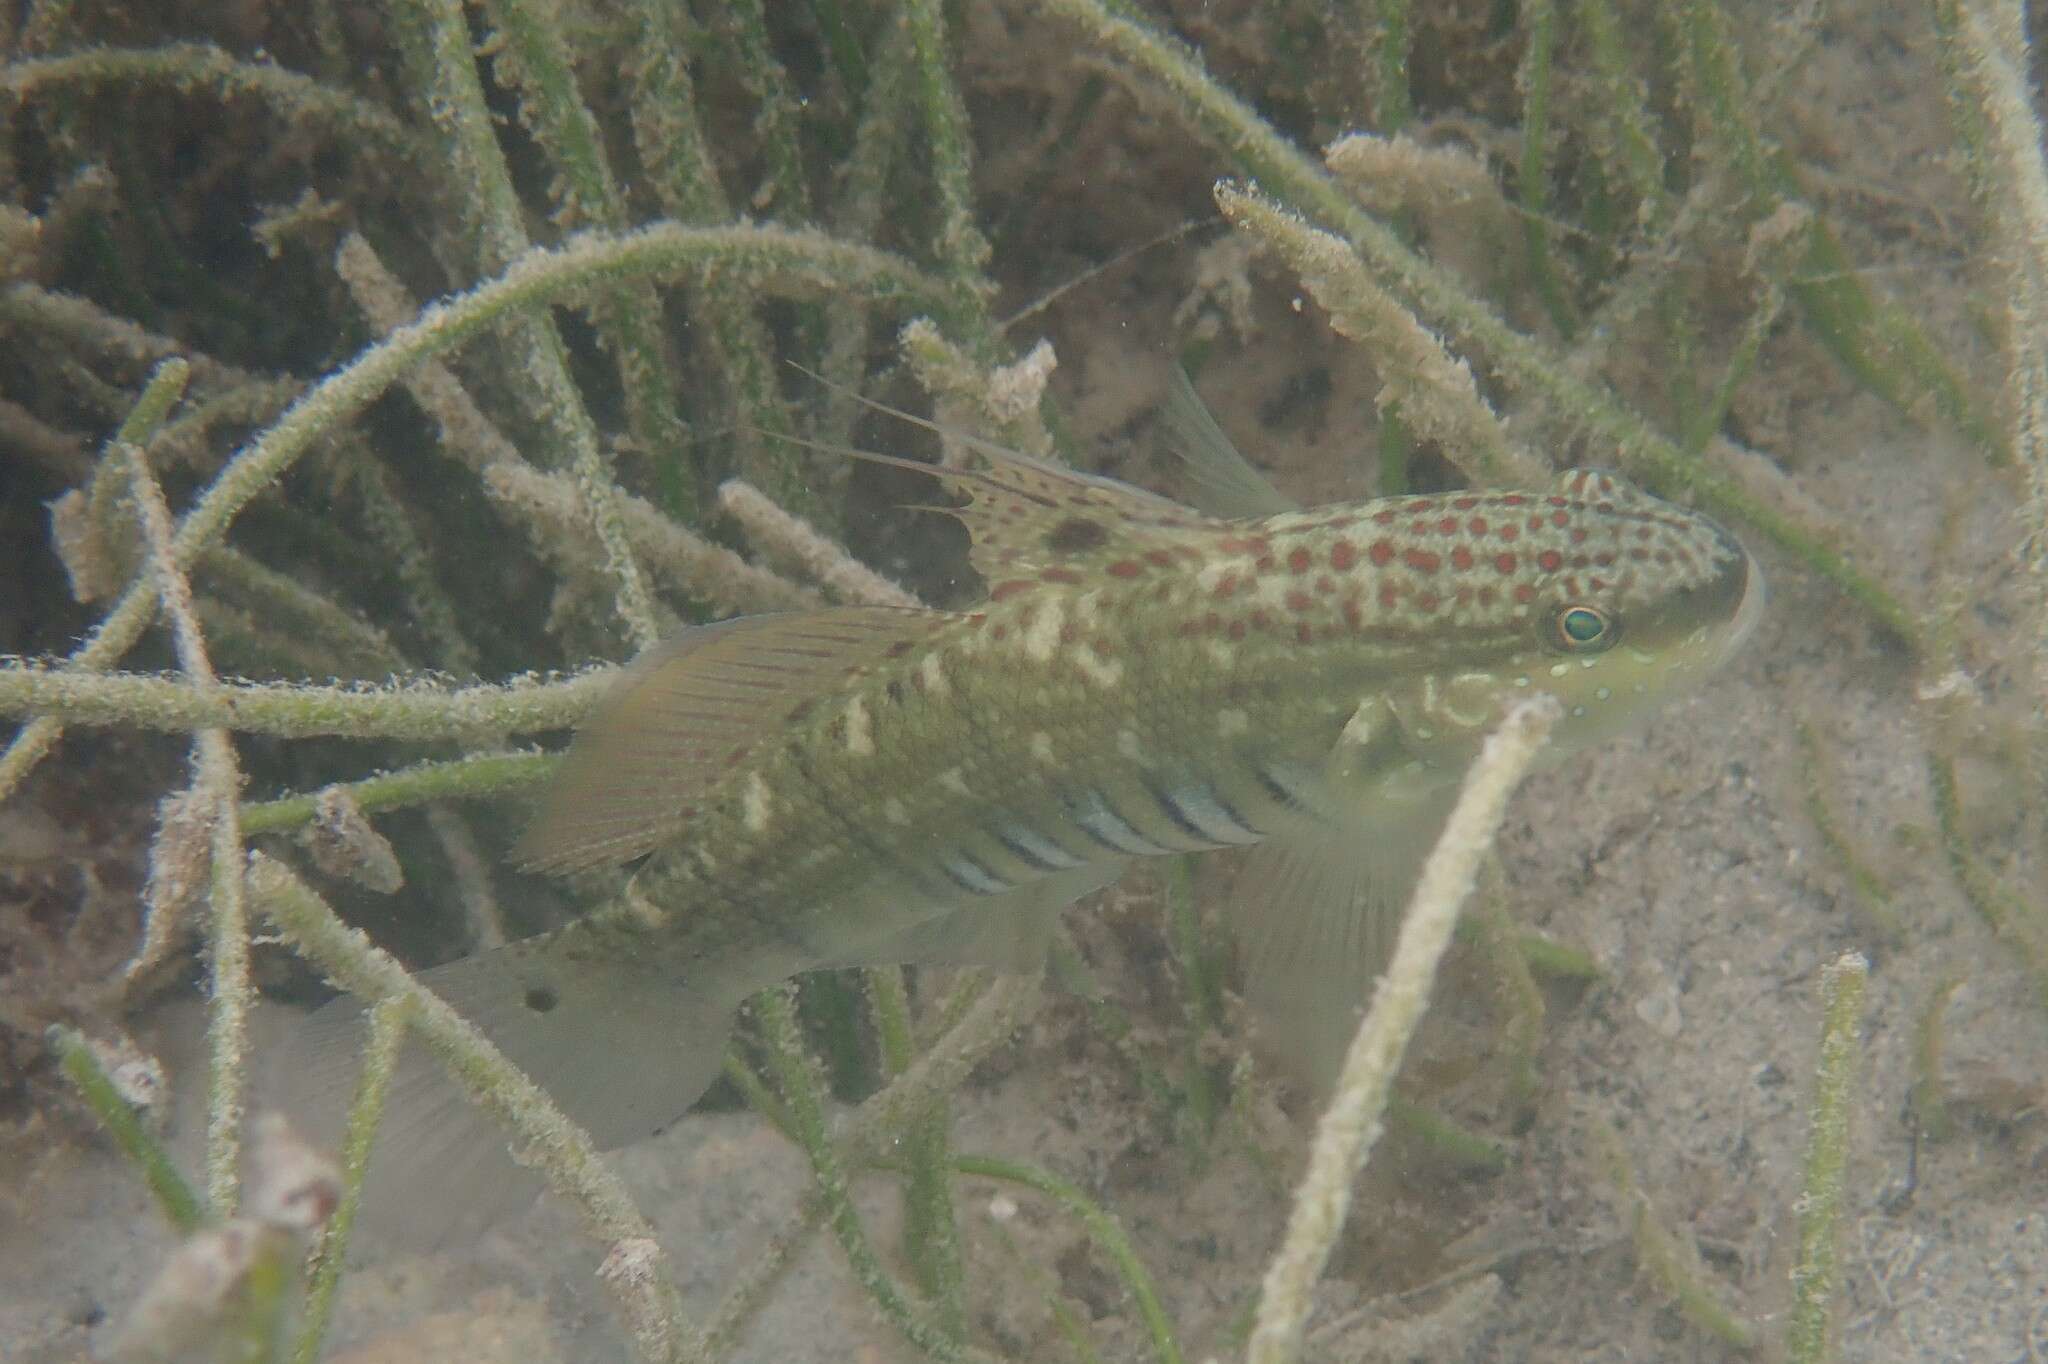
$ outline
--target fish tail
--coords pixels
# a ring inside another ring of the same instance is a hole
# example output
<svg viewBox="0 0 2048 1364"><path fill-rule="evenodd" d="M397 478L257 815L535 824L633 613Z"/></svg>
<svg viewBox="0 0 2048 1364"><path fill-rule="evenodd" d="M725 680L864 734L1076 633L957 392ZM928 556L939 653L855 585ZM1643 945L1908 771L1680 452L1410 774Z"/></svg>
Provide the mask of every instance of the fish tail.
<svg viewBox="0 0 2048 1364"><path fill-rule="evenodd" d="M685 1112L719 1076L736 1008L750 993L782 977L780 965L735 942L696 952L662 946L636 957L595 956L581 924L427 970L419 981L470 1022L606 1150L655 1135ZM473 1236L532 1201L541 1179L515 1160L504 1129L472 1099L427 1046L413 1037L401 1053L367 1173L362 1223L369 1239L402 1248L445 1246ZM338 1145L347 1108L358 1082L367 1014L357 999L334 1000L303 1021L280 1049L268 1100L309 1133Z"/></svg>

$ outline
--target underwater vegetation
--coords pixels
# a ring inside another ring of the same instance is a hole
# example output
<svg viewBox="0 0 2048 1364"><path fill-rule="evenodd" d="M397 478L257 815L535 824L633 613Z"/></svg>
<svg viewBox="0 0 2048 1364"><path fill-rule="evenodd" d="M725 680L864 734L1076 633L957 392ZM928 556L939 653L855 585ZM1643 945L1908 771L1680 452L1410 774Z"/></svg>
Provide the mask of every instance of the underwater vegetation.
<svg viewBox="0 0 2048 1364"><path fill-rule="evenodd" d="M130 1158L180 1240L92 1339L117 1357L319 1358L351 1324L344 1265L406 1039L420 1040L582 1220L635 1358L740 1359L803 1246L822 1232L897 1354L954 1359L1553 1357L1904 1357L1900 1329L1936 1358L2048 1349L2038 1303L1992 1283L1928 1226L2028 1261L2014 1203L2038 1188L2048 945L2041 880L2048 406L2041 350L2048 206L2026 13L2014 2L1788 8L1717 0L1209 5L1091 0L521 0L91 5L40 0L0 11L7 121L0 135L0 533L18 551L0 603L0 711L20 721L0 758L0 1057L9 1203L27 1209L57 1146L106 1139ZM926 477L832 454L853 446L975 470L974 440L1199 502L1197 479L1147 443L1177 361L1274 485L1303 505L1550 485L1561 469L1600 465L1739 534L1784 597L1747 655L1665 730L1516 788L1561 717L1541 704L1511 709L1471 766L1326 1103L1261 1059L1222 919L1228 857L1143 870L1066 921L1049 977L897 965L819 973L749 1000L722 1093L803 1153L808 1190L706 1299L612 1161L466 1019L420 985L420 968L557 928L620 894L618 869L519 877L509 854L574 729L634 656L691 625L765 611L973 606L986 592ZM314 1004L327 981L368 1006L337 1147L323 1153L252 1104L260 995ZM166 1149L164 1071L126 1032L195 992L206 1006L196 1164ZM1077 1126L1065 1148L984 1120L1006 1084ZM68 1320L0 1343L25 1358L75 1357L91 1323ZM1542 1318L1542 1298L1580 1280L1597 1312ZM862 394L933 414L924 434L864 407ZM1221 1215L1198 1206L1230 1170L1248 1192ZM1930 177L1906 194L1870 170L1889 157Z"/></svg>

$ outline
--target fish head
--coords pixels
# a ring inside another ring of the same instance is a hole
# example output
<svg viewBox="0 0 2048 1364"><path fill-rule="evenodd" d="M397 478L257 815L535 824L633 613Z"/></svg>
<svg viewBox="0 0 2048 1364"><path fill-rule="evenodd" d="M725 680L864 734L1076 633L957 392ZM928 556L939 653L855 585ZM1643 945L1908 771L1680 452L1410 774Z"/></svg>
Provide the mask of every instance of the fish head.
<svg viewBox="0 0 2048 1364"><path fill-rule="evenodd" d="M1475 582L1492 575L1498 605L1444 631L1461 636L1446 650L1443 664L1410 670L1378 697L1412 763L1426 771L1455 777L1513 702L1540 693L1556 698L1564 714L1552 735L1551 761L1621 730L1662 702L1701 683L1737 653L1762 616L1767 596L1762 570L1737 539L1710 519L1651 496L1608 470L1572 469L1560 474L1546 494L1504 495L1494 503L1493 535L1508 516L1516 526L1512 574L1503 573L1511 554L1456 556L1472 563Z"/></svg>

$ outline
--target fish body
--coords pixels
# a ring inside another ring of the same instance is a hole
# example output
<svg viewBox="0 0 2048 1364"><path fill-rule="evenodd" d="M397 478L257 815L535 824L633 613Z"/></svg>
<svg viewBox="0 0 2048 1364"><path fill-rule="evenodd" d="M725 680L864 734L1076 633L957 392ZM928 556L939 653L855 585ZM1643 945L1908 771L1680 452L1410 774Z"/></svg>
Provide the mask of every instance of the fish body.
<svg viewBox="0 0 2048 1364"><path fill-rule="evenodd" d="M1442 493L1224 518L1005 451L981 472L933 471L970 501L958 508L988 599L968 612L851 607L735 620L688 633L629 668L605 710L579 736L517 857L532 870L577 871L646 858L618 903L556 933L441 968L428 977L607 1144L643 1136L685 1109L716 1073L731 1010L750 992L817 966L948 960L1027 968L1040 959L1057 910L1140 858L1264 844L1238 924L1248 936L1255 999L1329 1037L1347 1036L1377 937L1478 744L1516 698L1547 691L1564 706L1553 753L1598 738L1716 667L1737 648L1762 609L1762 575L1737 541L1714 524L1601 471L1569 470L1543 490Z"/></svg>

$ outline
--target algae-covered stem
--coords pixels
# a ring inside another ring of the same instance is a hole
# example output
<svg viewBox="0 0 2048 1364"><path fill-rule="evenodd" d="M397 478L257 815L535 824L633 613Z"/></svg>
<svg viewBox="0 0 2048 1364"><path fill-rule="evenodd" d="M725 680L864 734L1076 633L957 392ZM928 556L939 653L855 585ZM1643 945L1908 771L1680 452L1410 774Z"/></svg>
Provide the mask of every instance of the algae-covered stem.
<svg viewBox="0 0 2048 1364"><path fill-rule="evenodd" d="M1333 1098L1319 1124L1308 1167L1294 1203L1282 1247L1269 1267L1247 1358L1250 1364L1287 1364L1299 1356L1313 1291L1348 1214L1352 1183L1378 1136L1395 1073L1425 1008L1438 965L1449 944L1461 906L1474 885L1482 859L1494 841L1508 799L1563 713L1554 698L1538 697L1517 704L1489 738L1464 781L1451 816L1423 868L1386 972L1347 1054Z"/></svg>
<svg viewBox="0 0 2048 1364"><path fill-rule="evenodd" d="M1799 1262L1793 1273L1795 1299L1788 1341L1793 1364L1822 1364L1827 1358L1837 1272L1836 1230L1843 1200L1848 1147L1848 1128L1869 963L1853 951L1832 962L1822 971L1823 1029L1802 1197L1800 1201Z"/></svg>
<svg viewBox="0 0 2048 1364"><path fill-rule="evenodd" d="M206 1158L208 1202L215 1216L232 1216L237 1202L248 1011L253 995L249 974L249 941L242 875L242 842L238 821L240 770L227 730L209 726L195 734L195 793L211 810L209 933L212 1003L208 1013L209 1067ZM162 608L171 624L178 663L201 694L219 687L197 619L191 587L175 552L172 514L139 443L118 440L115 447L124 458ZM145 396L167 410L183 389L190 368L175 358L159 365ZM135 967L148 964L150 948L168 945L168 929L152 921Z"/></svg>

